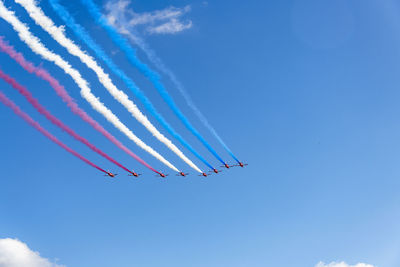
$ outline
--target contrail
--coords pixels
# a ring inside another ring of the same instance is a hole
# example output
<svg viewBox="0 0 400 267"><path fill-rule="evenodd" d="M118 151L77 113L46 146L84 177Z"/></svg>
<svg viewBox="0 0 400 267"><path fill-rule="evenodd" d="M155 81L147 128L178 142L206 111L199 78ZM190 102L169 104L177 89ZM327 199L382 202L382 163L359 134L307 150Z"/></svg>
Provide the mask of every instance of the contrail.
<svg viewBox="0 0 400 267"><path fill-rule="evenodd" d="M38 67L34 66L32 62L27 61L22 54L17 52L14 48L5 41L3 36L0 36L0 50L16 61L18 64L28 72L34 74L38 77L48 82L55 91L58 94L71 110L74 113L80 117L86 122L90 125L96 130L102 134L109 140L129 155L148 168L156 173L161 174L157 171L143 160L126 147L118 140L106 130L96 121L91 117L83 110L82 110L59 82L59 81L49 74L45 69Z"/></svg>
<svg viewBox="0 0 400 267"><path fill-rule="evenodd" d="M148 45L145 41L136 34L132 33L132 30L128 30L124 28L117 28L120 33L125 35L143 51L150 61L152 63L162 72L168 77L183 97L188 105L201 122L211 133L228 153L235 161L240 162L228 146L223 140L197 106L194 102L191 97L182 84L178 79L174 73L164 63ZM117 16L120 21L122 16L124 15L119 13L114 15L114 17ZM51 2L56 0L50 0Z"/></svg>
<svg viewBox="0 0 400 267"><path fill-rule="evenodd" d="M201 142L221 163L226 164L223 160L211 146L194 127L189 121L186 117L181 111L167 91L161 82L159 74L152 70L145 64L138 59L136 55L136 51L130 46L129 42L116 31L108 22L94 2L91 0L81 0L82 3L87 7L89 12L96 23L103 27L107 32L115 44L119 46L125 53L129 61L139 69L153 84L161 96L173 111L177 117L181 120L188 130L192 132Z"/></svg>
<svg viewBox="0 0 400 267"><path fill-rule="evenodd" d="M78 24L68 11L61 5L60 5L58 0L50 0L49 2L54 10L61 18L85 44L94 51L98 58L104 61L109 68L119 77L122 79L127 86L144 105L149 112L153 115L162 126L184 146L194 154L198 158L205 164L212 169L214 169L196 150L185 141L183 137L178 134L173 128L163 117L156 109L151 102L134 82L134 81L127 76L123 70L116 65L113 61L96 42L86 31L82 26Z"/></svg>
<svg viewBox="0 0 400 267"><path fill-rule="evenodd" d="M90 161L60 141L54 136L46 130L37 122L32 119L29 115L24 112L13 102L9 99L0 91L0 102L1 102L6 106L12 109L15 114L19 116L23 119L29 124L49 139L67 151L72 154L86 163L102 172L107 174L107 171L106 171Z"/></svg>
<svg viewBox="0 0 400 267"><path fill-rule="evenodd" d="M3 1L0 1L0 16L9 23L18 34L19 38L29 46L31 50L45 59L52 62L62 69L68 74L81 89L80 91L81 95L96 111L100 113L112 124L140 147L149 153L174 171L179 172L179 170L158 153L155 151L136 136L106 107L99 100L96 96L92 94L87 81L83 79L79 72L75 69L67 62L58 55L49 50L41 43L39 39L31 34L28 27L17 18L12 11L9 11L4 5Z"/></svg>
<svg viewBox="0 0 400 267"><path fill-rule="evenodd" d="M88 147L92 150L124 170L131 173L131 171L115 160L109 156L101 150L89 142L89 141L78 134L53 115L40 104L25 87L20 84L14 79L5 73L0 69L0 78L6 82L19 92L23 96L24 96L31 105L40 113L44 116L51 122L58 127L69 134L71 136L82 143Z"/></svg>
<svg viewBox="0 0 400 267"><path fill-rule="evenodd" d="M34 0L14 0L24 7L32 19L53 37L59 44L67 49L69 53L77 57L85 64L96 73L99 80L111 95L118 101L149 131L160 141L164 144L179 157L190 166L201 174L203 172L189 159L168 139L157 130L147 118L129 98L124 92L120 90L114 85L109 77L93 58L80 49L74 42L65 35L63 29L56 26L50 18L46 16L40 8L36 5Z"/></svg>

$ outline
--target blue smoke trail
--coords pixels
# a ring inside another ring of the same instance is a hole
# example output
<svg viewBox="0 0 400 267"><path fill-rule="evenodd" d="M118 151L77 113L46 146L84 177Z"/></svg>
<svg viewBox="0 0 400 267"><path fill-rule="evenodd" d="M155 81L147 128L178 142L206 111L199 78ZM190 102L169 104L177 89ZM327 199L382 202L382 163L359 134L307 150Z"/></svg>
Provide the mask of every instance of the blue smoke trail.
<svg viewBox="0 0 400 267"><path fill-rule="evenodd" d="M203 144L221 163L225 164L225 163L212 147L208 143L201 135L192 125L186 117L180 110L174 101L160 81L160 76L154 71L150 69L147 65L143 63L137 58L135 49L132 48L127 40L118 33L108 22L104 17L95 3L91 0L81 0L82 4L86 6L93 19L107 32L115 44L119 46L125 53L129 61L134 65L147 77L148 77L164 100L183 123Z"/></svg>
<svg viewBox="0 0 400 267"><path fill-rule="evenodd" d="M181 94L185 100L187 104L192 110L205 127L208 128L211 133L234 160L240 163L240 162L236 157L228 146L222 139L219 135L214 128L196 105L182 84L172 71L167 67L164 63L149 46L145 41L135 29L135 26L131 26L129 18L127 18L125 14L129 12L124 9L122 12L119 8L117 2L111 3L111 2L107 4L106 8L109 12L109 15L114 16L116 25L113 25L119 32L126 36L141 49L152 63L163 73L169 78L176 88ZM123 27L123 33L121 30Z"/></svg>
<svg viewBox="0 0 400 267"><path fill-rule="evenodd" d="M222 146L231 156L235 161L240 162L219 135L216 131L211 125L206 118L195 104L190 96L182 84L177 78L173 72L168 68L167 68L161 60L155 53L147 44L145 41L136 34L133 37L132 33L129 33L128 37L130 37L133 42L142 50L153 64L160 70L169 77L169 78L178 90L182 95L186 101L188 105L193 111L206 128L210 131Z"/></svg>
<svg viewBox="0 0 400 267"><path fill-rule="evenodd" d="M127 75L120 69L104 51L90 36L81 25L77 24L75 20L67 10L63 6L59 4L59 0L49 0L50 5L53 9L58 15L73 31L89 48L93 50L98 57L103 60L110 69L118 76L122 79L127 86L136 96L143 103L146 108L160 123L163 127L183 145L189 150L197 157L206 165L210 168L214 169L212 165L207 162L200 154L181 137L163 117L156 109L150 101L145 95Z"/></svg>

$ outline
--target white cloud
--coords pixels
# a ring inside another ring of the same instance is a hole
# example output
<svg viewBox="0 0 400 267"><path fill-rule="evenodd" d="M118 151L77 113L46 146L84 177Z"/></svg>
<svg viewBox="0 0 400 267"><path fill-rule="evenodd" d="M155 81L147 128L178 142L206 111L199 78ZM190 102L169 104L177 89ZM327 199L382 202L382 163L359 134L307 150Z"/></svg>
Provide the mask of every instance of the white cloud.
<svg viewBox="0 0 400 267"><path fill-rule="evenodd" d="M170 7L160 10L151 11L151 12L136 13L133 9L129 8L130 1L126 0L118 0L116 1L112 0L107 3L105 7L108 13L106 15L109 22L121 30L122 29L129 31L135 30L143 28L145 32L152 34L174 34L183 31L192 27L192 21L188 20L182 21L181 18L191 10L190 6L186 6L182 8Z"/></svg>
<svg viewBox="0 0 400 267"><path fill-rule="evenodd" d="M45 258L41 257L39 253L31 250L26 244L16 239L7 238L3 239L0 239L0 267L64 267L52 262Z"/></svg>
<svg viewBox="0 0 400 267"><path fill-rule="evenodd" d="M344 262L333 262L328 264L322 263L324 262L320 262L314 267L375 267L372 265L363 263L359 263L354 265L350 265Z"/></svg>
<svg viewBox="0 0 400 267"><path fill-rule="evenodd" d="M179 21L175 19L170 19L172 20L168 22L158 26L152 27L148 27L148 31L151 33L165 34L168 33L175 33L183 31L183 30L191 28L192 24L192 22L191 21L185 24L180 23Z"/></svg>

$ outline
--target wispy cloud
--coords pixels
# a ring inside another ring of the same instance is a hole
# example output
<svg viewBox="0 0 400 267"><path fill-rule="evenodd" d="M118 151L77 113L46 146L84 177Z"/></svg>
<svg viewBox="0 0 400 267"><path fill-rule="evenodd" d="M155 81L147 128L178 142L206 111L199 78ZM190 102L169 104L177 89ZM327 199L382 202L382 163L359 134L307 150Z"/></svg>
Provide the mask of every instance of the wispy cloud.
<svg viewBox="0 0 400 267"><path fill-rule="evenodd" d="M192 22L185 24L179 23L181 22L174 18L168 22L158 26L150 27L149 27L148 31L151 33L163 34L168 33L176 33L182 31L191 27L192 26Z"/></svg>
<svg viewBox="0 0 400 267"><path fill-rule="evenodd" d="M359 263L354 265L350 265L344 262L332 262L328 264L327 264L323 262L319 262L315 267L375 267L372 265L363 263Z"/></svg>
<svg viewBox="0 0 400 267"><path fill-rule="evenodd" d="M0 267L22 267L20 266L29 267L64 267L66 266L56 264L45 258L41 257L39 253L31 250L26 244L16 239L6 238L4 239L0 239Z"/></svg>
<svg viewBox="0 0 400 267"><path fill-rule="evenodd" d="M143 28L145 32L152 34L173 34L181 32L192 27L192 20L182 20L182 17L191 10L190 6L186 6L182 8L173 7L169 7L161 10L157 10L149 12L137 13L131 8L129 8L131 2L127 0L118 0L116 1L112 0L105 5L107 12L107 18L114 26L130 31L135 28L136 29Z"/></svg>

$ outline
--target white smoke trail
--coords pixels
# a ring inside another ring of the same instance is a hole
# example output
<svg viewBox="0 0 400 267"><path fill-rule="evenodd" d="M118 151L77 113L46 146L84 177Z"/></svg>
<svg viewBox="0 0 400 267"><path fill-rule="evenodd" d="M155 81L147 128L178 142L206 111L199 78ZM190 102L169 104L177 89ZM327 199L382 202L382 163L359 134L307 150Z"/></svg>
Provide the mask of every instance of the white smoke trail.
<svg viewBox="0 0 400 267"><path fill-rule="evenodd" d="M92 94L87 81L82 78L79 72L75 69L67 62L58 55L52 52L45 47L36 36L33 36L28 27L17 18L13 12L7 9L2 1L0 1L0 17L9 23L17 33L21 40L27 44L31 49L33 51L45 59L54 63L58 66L63 69L65 73L69 74L81 89L81 96L86 99L93 108L100 113L117 128L140 147L146 151L173 170L179 173L179 170L153 149L147 145L130 131L112 112L99 101L97 97Z"/></svg>
<svg viewBox="0 0 400 267"><path fill-rule="evenodd" d="M62 46L67 49L69 53L77 57L86 65L95 72L99 80L111 95L127 109L131 114L135 118L160 141L163 143L172 151L192 168L201 173L203 172L189 159L168 139L157 130L147 118L129 98L124 92L116 88L109 77L93 58L80 49L73 41L66 36L62 27L57 27L51 19L45 15L43 11L36 4L36 0L14 0L24 7L32 19L47 32Z"/></svg>

